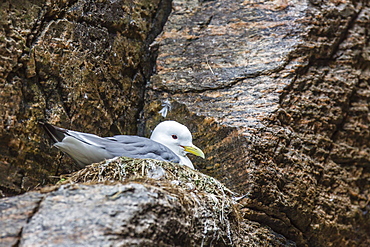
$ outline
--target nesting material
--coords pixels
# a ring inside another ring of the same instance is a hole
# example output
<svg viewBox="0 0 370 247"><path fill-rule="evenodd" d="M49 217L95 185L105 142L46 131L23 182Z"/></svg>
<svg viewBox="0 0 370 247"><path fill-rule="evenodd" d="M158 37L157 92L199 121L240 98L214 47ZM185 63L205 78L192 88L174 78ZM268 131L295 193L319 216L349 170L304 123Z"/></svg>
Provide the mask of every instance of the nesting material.
<svg viewBox="0 0 370 247"><path fill-rule="evenodd" d="M212 193L218 196L232 196L234 193L217 180L209 176L184 166L167 162L164 162L152 159L136 159L124 157L120 157L111 160L107 160L103 162L90 165L83 169L69 175L62 176L62 179L69 183L94 182L117 181L124 181L128 179L132 180L145 178L163 181L168 181L177 186L187 189L196 190L202 192Z"/></svg>
<svg viewBox="0 0 370 247"><path fill-rule="evenodd" d="M234 198L234 193L227 188L217 180L211 177L185 166L172 163L159 161L151 159L136 159L124 157L117 158L90 165L83 169L69 175L64 176L59 184L90 183L104 183L117 181L126 182L134 182L141 183L147 186L154 186L163 190L167 193L181 201L184 206L189 212L189 217L193 218L192 222L194 231L203 234L202 245L206 245L212 242L222 240L226 246L234 243L238 230L238 221L239 215Z"/></svg>

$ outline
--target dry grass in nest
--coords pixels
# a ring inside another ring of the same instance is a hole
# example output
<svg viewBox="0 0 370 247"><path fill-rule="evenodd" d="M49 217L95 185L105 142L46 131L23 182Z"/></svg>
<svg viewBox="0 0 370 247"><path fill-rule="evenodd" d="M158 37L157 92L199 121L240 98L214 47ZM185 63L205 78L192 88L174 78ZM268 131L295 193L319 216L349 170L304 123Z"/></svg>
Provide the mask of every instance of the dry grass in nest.
<svg viewBox="0 0 370 247"><path fill-rule="evenodd" d="M217 196L232 196L235 194L217 180L209 176L187 167L176 164L150 159L136 159L124 157L120 157L111 160L107 160L100 163L90 165L83 169L69 175L62 176L61 184L70 183L102 182L109 181L119 181L134 180L146 178L162 181L169 181L174 185L190 190L215 194Z"/></svg>
<svg viewBox="0 0 370 247"><path fill-rule="evenodd" d="M233 242L232 232L237 231L240 216L237 209L235 200L233 199L234 193L227 188L217 180L209 176L187 167L176 164L150 159L136 159L124 157L120 157L90 165L83 169L69 175L64 176L58 184L91 183L103 183L116 181L144 183L148 185L155 186L166 191L180 200L184 206L193 212L192 214L199 220L199 226L203 227L202 232L206 235L210 234L217 238L221 238L225 239L225 244L228 245ZM203 215L199 212L207 212L207 219L202 219Z"/></svg>

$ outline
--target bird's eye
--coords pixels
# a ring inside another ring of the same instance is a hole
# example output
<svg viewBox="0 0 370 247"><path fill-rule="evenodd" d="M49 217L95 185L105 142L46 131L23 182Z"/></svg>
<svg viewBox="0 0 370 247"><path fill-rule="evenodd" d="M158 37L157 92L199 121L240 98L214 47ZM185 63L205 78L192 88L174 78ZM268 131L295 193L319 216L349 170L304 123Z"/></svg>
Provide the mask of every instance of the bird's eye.
<svg viewBox="0 0 370 247"><path fill-rule="evenodd" d="M173 140L174 139L178 139L177 135L172 135Z"/></svg>

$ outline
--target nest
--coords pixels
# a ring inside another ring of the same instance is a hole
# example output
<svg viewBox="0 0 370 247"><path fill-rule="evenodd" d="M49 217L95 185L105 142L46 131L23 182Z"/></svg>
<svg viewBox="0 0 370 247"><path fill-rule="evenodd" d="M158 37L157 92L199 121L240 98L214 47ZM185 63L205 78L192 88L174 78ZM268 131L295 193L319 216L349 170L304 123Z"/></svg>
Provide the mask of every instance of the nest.
<svg viewBox="0 0 370 247"><path fill-rule="evenodd" d="M83 169L69 175L63 176L59 184L90 183L103 183L119 181L124 182L135 182L157 187L176 197L181 200L183 205L191 211L191 216L195 218L193 230L201 232L204 236L202 243L205 245L211 243L216 239L222 239L225 245L232 245L234 236L238 227L239 215L234 198L235 194L217 180L211 177L190 168L176 164L150 159L136 159L124 157L120 157L90 165Z"/></svg>
<svg viewBox="0 0 370 247"><path fill-rule="evenodd" d="M187 167L176 164L150 159L136 159L124 157L120 157L111 160L107 160L103 162L90 165L83 169L69 175L63 175L62 180L58 183L78 183L95 182L118 181L152 179L163 181L171 181L172 184L187 189L200 191L214 194L217 196L232 196L235 194L217 180L209 176Z"/></svg>

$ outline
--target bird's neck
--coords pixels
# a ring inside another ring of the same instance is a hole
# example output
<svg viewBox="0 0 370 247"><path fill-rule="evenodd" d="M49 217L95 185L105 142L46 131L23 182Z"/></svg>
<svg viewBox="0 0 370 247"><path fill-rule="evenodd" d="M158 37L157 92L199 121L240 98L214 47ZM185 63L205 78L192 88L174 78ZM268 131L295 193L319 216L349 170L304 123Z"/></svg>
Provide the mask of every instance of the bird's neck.
<svg viewBox="0 0 370 247"><path fill-rule="evenodd" d="M187 166L193 169L194 169L194 167L190 159L186 156L180 156L180 164L183 165Z"/></svg>

